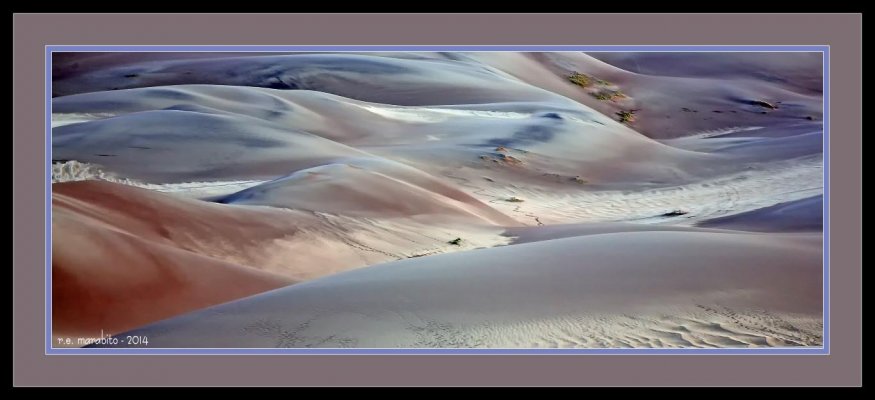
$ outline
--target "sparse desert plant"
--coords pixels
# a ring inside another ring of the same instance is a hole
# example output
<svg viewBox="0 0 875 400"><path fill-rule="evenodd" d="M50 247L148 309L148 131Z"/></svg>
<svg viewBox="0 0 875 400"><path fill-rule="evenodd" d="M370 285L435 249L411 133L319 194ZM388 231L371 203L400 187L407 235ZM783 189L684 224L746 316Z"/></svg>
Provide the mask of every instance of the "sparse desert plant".
<svg viewBox="0 0 875 400"><path fill-rule="evenodd" d="M634 111L626 111L624 110L616 113L619 117L619 121L623 123L634 122L635 118L634 113Z"/></svg>
<svg viewBox="0 0 875 400"><path fill-rule="evenodd" d="M462 240L462 239L457 237L457 238L454 239L449 241L448 243L452 245L456 245L458 246L461 244Z"/></svg>
<svg viewBox="0 0 875 400"><path fill-rule="evenodd" d="M610 90L602 90L595 93L591 93L592 96L599 100L606 101L615 101L622 98L626 98L626 95L620 91Z"/></svg>
<svg viewBox="0 0 875 400"><path fill-rule="evenodd" d="M517 197L513 196L506 199L506 201L511 202L522 202L525 201Z"/></svg>
<svg viewBox="0 0 875 400"><path fill-rule="evenodd" d="M596 93L591 93L592 96L599 100L605 101L610 99L610 95L605 91L601 91Z"/></svg>
<svg viewBox="0 0 875 400"><path fill-rule="evenodd" d="M593 81L593 78L585 74L582 74L577 72L573 72L568 78L570 82L578 85L583 87L587 87L591 85Z"/></svg>

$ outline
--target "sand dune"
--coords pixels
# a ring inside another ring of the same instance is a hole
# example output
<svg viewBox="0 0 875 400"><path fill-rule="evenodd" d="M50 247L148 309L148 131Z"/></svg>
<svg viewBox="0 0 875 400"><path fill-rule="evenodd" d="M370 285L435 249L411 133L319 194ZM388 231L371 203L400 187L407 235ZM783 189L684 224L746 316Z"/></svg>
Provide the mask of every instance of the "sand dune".
<svg viewBox="0 0 875 400"><path fill-rule="evenodd" d="M819 54L793 54L727 53L714 54L628 53L623 54L562 52L558 53L444 53L415 57L405 54L305 54L239 57L214 56L208 59L170 59L161 55L133 64L83 67L81 72L72 76L61 76L53 81L53 90L60 95L133 88L185 84L209 84L315 90L366 101L398 105L425 105L486 103L524 100L568 105L572 99L611 116L619 110L638 109L635 129L649 136L662 138L683 136L686 132L722 128L737 124L756 125L805 120L809 116L822 120L821 101L822 63ZM567 81L571 72L587 73L606 82L605 89L620 90L629 97L619 102L598 101L592 95L599 85L585 90ZM765 110L750 103L757 100L781 103L778 110ZM679 62L680 57L689 57L687 61Z"/></svg>
<svg viewBox="0 0 875 400"><path fill-rule="evenodd" d="M807 116L822 121L822 106L819 80L822 75L822 65L819 54L784 57L773 55L763 57L734 53L675 56L690 57L687 61L667 60L672 57L663 53L654 56L649 53L627 53L616 56L567 52L499 55L484 52L483 61L511 71L521 80L566 96L608 115L624 110L636 110L636 121L630 125L637 131L653 138L675 138L694 132L738 126L761 126L806 121ZM658 72L671 71L671 77L661 73L653 74L631 67L646 57L655 57L654 65L663 62L666 66ZM569 82L567 78L573 72L583 73L603 82L582 88ZM622 98L614 101L599 100L592 95L604 90L617 90L626 95ZM755 105L756 100L778 104L778 109L768 109ZM706 58L709 62L695 62L695 58ZM612 66L596 57L616 63ZM626 57L626 62L618 62L621 57ZM774 76L784 76L782 81Z"/></svg>
<svg viewBox="0 0 875 400"><path fill-rule="evenodd" d="M55 55L52 86L53 331L56 336L128 332L148 334L151 347L697 347L816 346L822 343L821 269L823 172L822 74L819 54L661 53L365 52L361 53L104 53Z"/></svg>
<svg viewBox="0 0 875 400"><path fill-rule="evenodd" d="M587 223L580 223L558 224L542 226L527 226L508 228L503 234L513 239L512 244L526 243L565 238L614 233L635 232L690 232L731 233L736 232L731 230L713 229L706 229L698 227L657 224L646 224L622 222L591 222Z"/></svg>
<svg viewBox="0 0 875 400"><path fill-rule="evenodd" d="M680 138L665 140L661 141L671 146L696 151L730 156L739 163L765 162L819 155L823 154L823 126L821 122L801 122L770 127L741 127L707 131Z"/></svg>
<svg viewBox="0 0 875 400"><path fill-rule="evenodd" d="M126 177L154 182L177 182L221 177L228 179L248 179L273 176L292 170L318 165L341 157L368 156L359 150L303 132L286 129L282 130L254 119L238 118L190 110L162 110L142 112L53 128L53 158L63 160L73 160L98 164Z"/></svg>
<svg viewBox="0 0 875 400"><path fill-rule="evenodd" d="M517 224L513 219L480 202L473 197L427 174L402 164L378 160L364 159L360 160L350 160L346 163L325 165L298 171L290 176L284 177L225 196L216 201L232 204L264 205L350 216L391 217L425 215L439 215L443 218L458 216L482 220L489 224L511 226Z"/></svg>
<svg viewBox="0 0 875 400"><path fill-rule="evenodd" d="M159 347L607 347L749 346L818 345L822 339L817 324L821 310L821 254L817 235L766 236L762 235L664 231L602 234L545 241L389 263L323 278L147 326L131 333L146 335Z"/></svg>
<svg viewBox="0 0 875 400"><path fill-rule="evenodd" d="M819 195L798 200L781 203L771 206L733 215L706 220L696 225L703 227L711 227L749 231L823 231L823 196Z"/></svg>
<svg viewBox="0 0 875 400"><path fill-rule="evenodd" d="M507 75L482 65L463 63L451 63L429 59L406 59L358 54L303 54L200 59L146 61L134 64L101 68L70 77L53 80L53 91L60 96L95 91L184 84L213 84L275 88L315 90L357 99L397 105L424 105L466 103L484 103L536 96L542 101L557 97L552 93L536 89L512 79Z"/></svg>
<svg viewBox="0 0 875 400"><path fill-rule="evenodd" d="M442 214L390 218L390 213L379 217L356 217L353 213L333 214L304 210L246 205L220 204L108 182L82 181L53 184L53 212L55 216L84 220L121 235L128 235L164 246L173 247L207 257L298 280L307 279L382 261L401 259L425 253L437 253L463 250L475 247L508 243L509 239L501 235L505 228L468 214L461 218L445 220ZM465 236L466 242L457 246L446 243L458 236Z"/></svg>
<svg viewBox="0 0 875 400"><path fill-rule="evenodd" d="M115 112L115 117L56 127L55 158L91 162L129 178L159 180L254 179L304 168L330 163L341 157L365 157L368 153L414 165L431 173L439 165L473 164L483 169L483 155L491 158L511 156L524 161L526 170L575 176L587 169L589 180L633 182L651 179L677 179L678 171L709 171L688 167L692 164L712 163L715 170L728 167L722 159L665 145L642 136L610 118L567 99L560 107L547 102L508 102L473 105L401 107L359 101L312 91L197 85L91 93L57 98L52 108L55 116L62 120ZM200 152L204 158L191 158L190 144L217 148ZM158 166L143 162L141 158L166 160ZM500 145L517 154L493 154ZM417 163L423 150L427 152L428 161ZM302 154L291 149L311 150Z"/></svg>
<svg viewBox="0 0 875 400"><path fill-rule="evenodd" d="M626 221L640 223L667 223L689 225L701 220L750 211L788 201L794 201L821 193L823 189L823 170L822 155L752 166L743 172L683 185L652 185L653 187L639 187L636 191L622 190L589 190L565 191L526 187L511 187L495 185L481 189L476 193L499 210L516 217L523 223L616 222ZM511 196L525 200L519 204L506 201ZM683 215L663 216L676 210L683 211Z"/></svg>
<svg viewBox="0 0 875 400"><path fill-rule="evenodd" d="M639 74L669 76L684 76L726 78L744 78L779 83L791 86L804 93L818 94L822 92L822 54L801 52L793 53L744 52L726 53L718 53L626 52L622 53L600 52L587 53L593 57L607 63Z"/></svg>
<svg viewBox="0 0 875 400"><path fill-rule="evenodd" d="M387 216L364 218L273 208L217 204L122 184L90 180L53 184L53 321L56 335L113 333L184 312L243 297L293 283L381 262L508 243L510 239L501 235L503 228L469 214L455 220L438 215L398 220ZM465 241L457 245L447 243L459 235Z"/></svg>
<svg viewBox="0 0 875 400"><path fill-rule="evenodd" d="M200 246L178 226L186 224L194 230L210 228L197 226L200 216L188 214L199 210L184 203L175 208L149 192L96 182L79 182L53 185L52 318L54 336L84 335L88 337L98 336L101 329L107 333L117 333L149 322L293 283L289 278L236 264L216 256L221 247ZM233 221L233 215L221 215L225 222ZM222 220L211 219L214 228L218 228ZM127 190L137 196L119 195Z"/></svg>
<svg viewBox="0 0 875 400"><path fill-rule="evenodd" d="M168 52L162 53L154 52L52 52L52 76L54 80L58 80L109 67L134 64L146 61L168 60L203 59L242 57L265 55L275 55L275 53L246 52L242 53L222 52Z"/></svg>

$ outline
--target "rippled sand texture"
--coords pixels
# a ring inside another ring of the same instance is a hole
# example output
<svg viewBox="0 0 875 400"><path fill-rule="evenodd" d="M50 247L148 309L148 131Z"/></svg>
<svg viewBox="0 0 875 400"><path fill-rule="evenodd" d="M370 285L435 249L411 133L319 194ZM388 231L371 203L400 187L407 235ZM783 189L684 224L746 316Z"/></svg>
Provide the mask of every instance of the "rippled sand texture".
<svg viewBox="0 0 875 400"><path fill-rule="evenodd" d="M822 73L820 53L485 53L88 53L55 55L52 88L53 329L55 337L130 332L148 335L151 347L710 347L813 346L822 345L822 244L823 174Z"/></svg>

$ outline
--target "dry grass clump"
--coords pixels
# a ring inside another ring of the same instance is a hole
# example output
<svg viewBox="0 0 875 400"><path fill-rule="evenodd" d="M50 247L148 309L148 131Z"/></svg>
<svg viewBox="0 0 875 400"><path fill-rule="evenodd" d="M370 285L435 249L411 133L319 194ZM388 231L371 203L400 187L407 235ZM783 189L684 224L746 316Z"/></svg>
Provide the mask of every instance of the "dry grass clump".
<svg viewBox="0 0 875 400"><path fill-rule="evenodd" d="M619 121L623 123L628 123L633 122L635 121L635 117L634 110L630 111L626 111L624 110L616 113L619 117Z"/></svg>
<svg viewBox="0 0 875 400"><path fill-rule="evenodd" d="M594 82L594 78L588 75L576 72L573 72L568 78L570 82L583 87L588 87Z"/></svg>

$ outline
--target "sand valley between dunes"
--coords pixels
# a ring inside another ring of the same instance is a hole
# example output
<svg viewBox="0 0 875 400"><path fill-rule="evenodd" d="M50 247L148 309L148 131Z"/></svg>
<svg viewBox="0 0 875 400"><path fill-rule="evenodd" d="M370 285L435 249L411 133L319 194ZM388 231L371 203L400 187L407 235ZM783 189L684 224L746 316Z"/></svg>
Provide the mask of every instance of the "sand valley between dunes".
<svg viewBox="0 0 875 400"><path fill-rule="evenodd" d="M55 55L52 86L52 339L131 334L149 337L148 347L583 348L673 348L822 346L823 342L823 206L824 184L822 63L819 53L666 53L414 53L162 54L90 53Z"/></svg>

